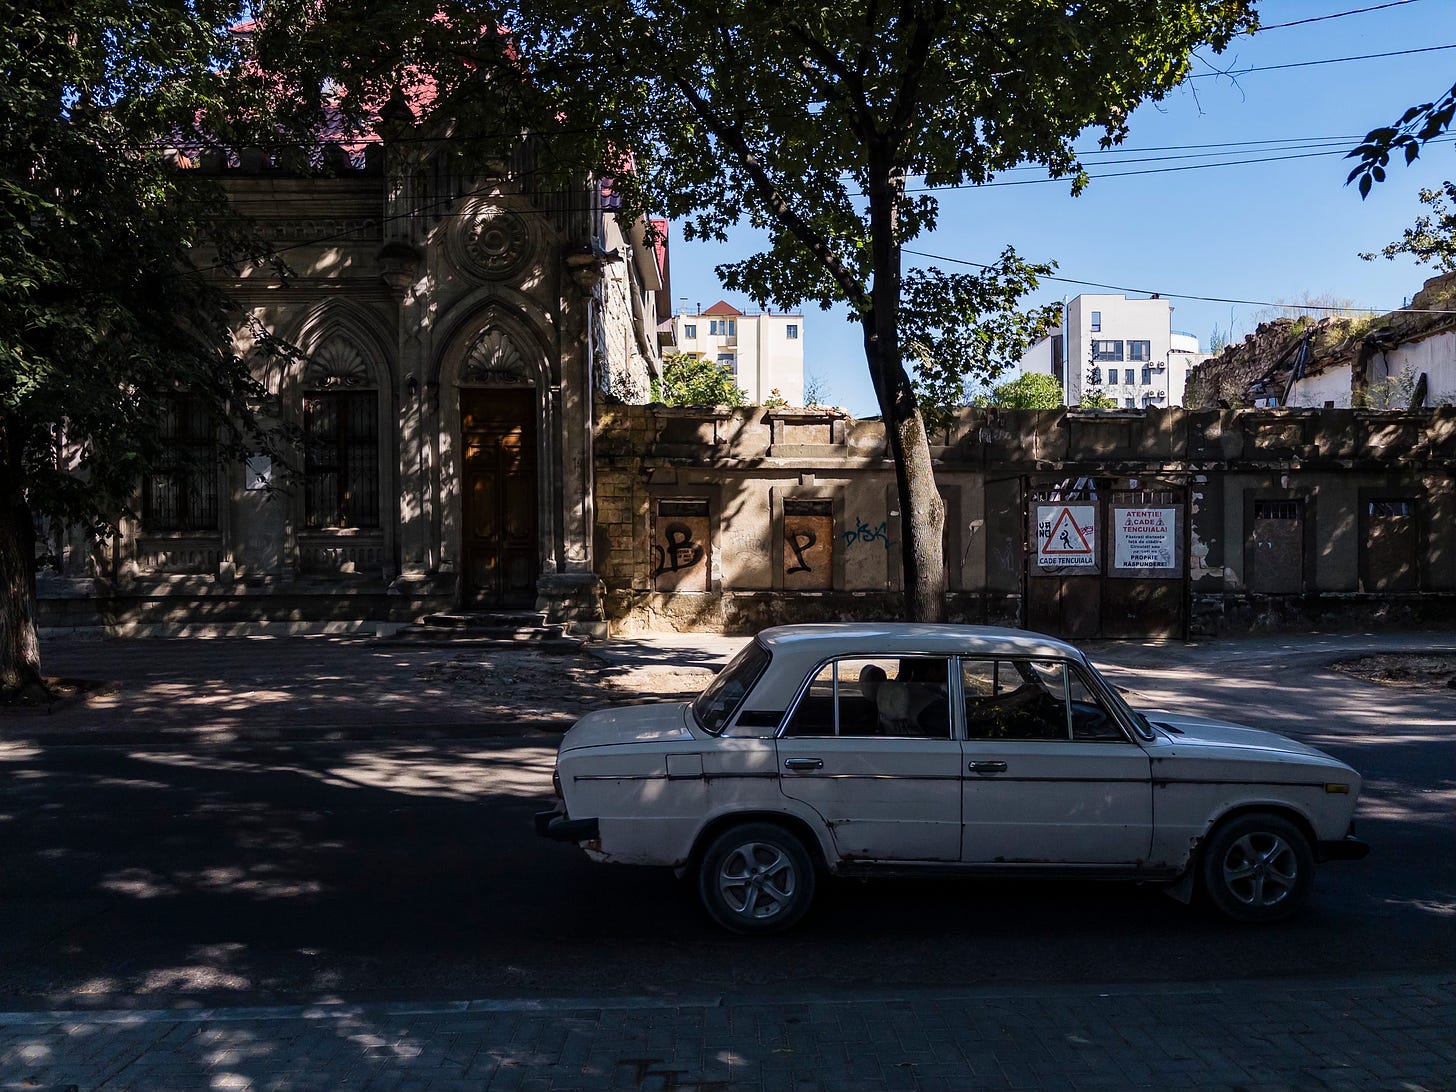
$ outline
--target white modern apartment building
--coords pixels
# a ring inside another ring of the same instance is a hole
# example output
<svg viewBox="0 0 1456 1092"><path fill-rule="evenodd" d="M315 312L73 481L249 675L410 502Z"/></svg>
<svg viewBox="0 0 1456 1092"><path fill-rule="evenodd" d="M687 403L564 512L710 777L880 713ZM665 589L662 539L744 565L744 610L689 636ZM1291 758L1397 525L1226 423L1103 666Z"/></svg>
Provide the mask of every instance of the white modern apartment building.
<svg viewBox="0 0 1456 1092"><path fill-rule="evenodd" d="M724 301L696 313L678 313L671 318L675 351L696 357L713 360L732 369L738 385L746 393L749 404L760 404L776 394L791 405L802 404L804 383L803 316L798 314L747 314Z"/></svg>
<svg viewBox="0 0 1456 1092"><path fill-rule="evenodd" d="M1120 408L1163 407L1181 405L1189 369L1208 356L1200 352L1197 336L1172 329L1172 305L1164 298L1130 299L1124 295L1082 294L1064 304L1064 324L1031 348L1021 361L1021 371L1054 375L1062 385L1069 405L1079 405L1084 395L1095 390L1113 398Z"/></svg>

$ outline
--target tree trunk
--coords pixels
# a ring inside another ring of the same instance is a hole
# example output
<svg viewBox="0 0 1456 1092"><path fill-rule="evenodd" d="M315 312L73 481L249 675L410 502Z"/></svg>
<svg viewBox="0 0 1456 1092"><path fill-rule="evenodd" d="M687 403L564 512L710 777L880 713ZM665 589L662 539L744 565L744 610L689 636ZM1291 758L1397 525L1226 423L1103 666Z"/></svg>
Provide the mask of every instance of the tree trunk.
<svg viewBox="0 0 1456 1092"><path fill-rule="evenodd" d="M35 570L35 538L33 516L19 489L8 489L0 500L0 607L0 703L46 700L50 695L40 671L40 646L35 620L36 589Z"/></svg>
<svg viewBox="0 0 1456 1092"><path fill-rule="evenodd" d="M869 183L871 238L875 275L869 312L861 316L866 355L886 430L887 440L895 468L901 520L901 549L906 621L943 622L947 584L943 554L944 504L936 487L926 428L903 361L899 337L901 251L897 239L897 208L903 180L883 156L872 150Z"/></svg>

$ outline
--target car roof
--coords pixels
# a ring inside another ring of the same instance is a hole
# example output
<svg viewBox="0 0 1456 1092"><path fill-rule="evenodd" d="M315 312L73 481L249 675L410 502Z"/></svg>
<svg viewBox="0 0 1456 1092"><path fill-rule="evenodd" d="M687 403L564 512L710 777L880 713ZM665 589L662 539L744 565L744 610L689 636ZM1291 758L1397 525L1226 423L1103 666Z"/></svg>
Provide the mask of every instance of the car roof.
<svg viewBox="0 0 1456 1092"><path fill-rule="evenodd" d="M1012 628L947 624L880 622L858 622L783 626L766 629L758 633L758 640L772 652L825 656L836 654L874 653L887 654L936 653L940 654L1066 657L1082 659L1082 653L1073 646L1046 635Z"/></svg>

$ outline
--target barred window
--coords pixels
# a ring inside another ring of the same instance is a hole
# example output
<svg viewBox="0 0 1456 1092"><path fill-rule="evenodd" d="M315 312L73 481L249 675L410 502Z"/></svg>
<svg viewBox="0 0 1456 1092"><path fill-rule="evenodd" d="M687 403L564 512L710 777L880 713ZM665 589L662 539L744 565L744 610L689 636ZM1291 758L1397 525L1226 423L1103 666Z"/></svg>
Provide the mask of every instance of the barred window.
<svg viewBox="0 0 1456 1092"><path fill-rule="evenodd" d="M166 449L153 472L143 479L142 527L149 532L212 531L218 530L218 472L216 427L207 400L195 395L178 394L169 397L161 422L161 435Z"/></svg>
<svg viewBox="0 0 1456 1092"><path fill-rule="evenodd" d="M310 528L370 528L379 526L377 393L372 390L309 392L304 399L305 460L305 525Z"/></svg>

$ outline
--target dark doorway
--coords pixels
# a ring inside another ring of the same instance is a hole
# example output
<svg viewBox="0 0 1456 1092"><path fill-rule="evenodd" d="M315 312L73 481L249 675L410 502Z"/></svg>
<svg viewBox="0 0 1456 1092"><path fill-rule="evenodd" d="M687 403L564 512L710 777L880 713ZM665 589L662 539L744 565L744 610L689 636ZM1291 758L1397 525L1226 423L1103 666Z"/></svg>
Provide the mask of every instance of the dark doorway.
<svg viewBox="0 0 1456 1092"><path fill-rule="evenodd" d="M464 603L473 608L517 608L534 606L539 565L535 393L534 389L465 389L460 396L464 453L463 512Z"/></svg>

